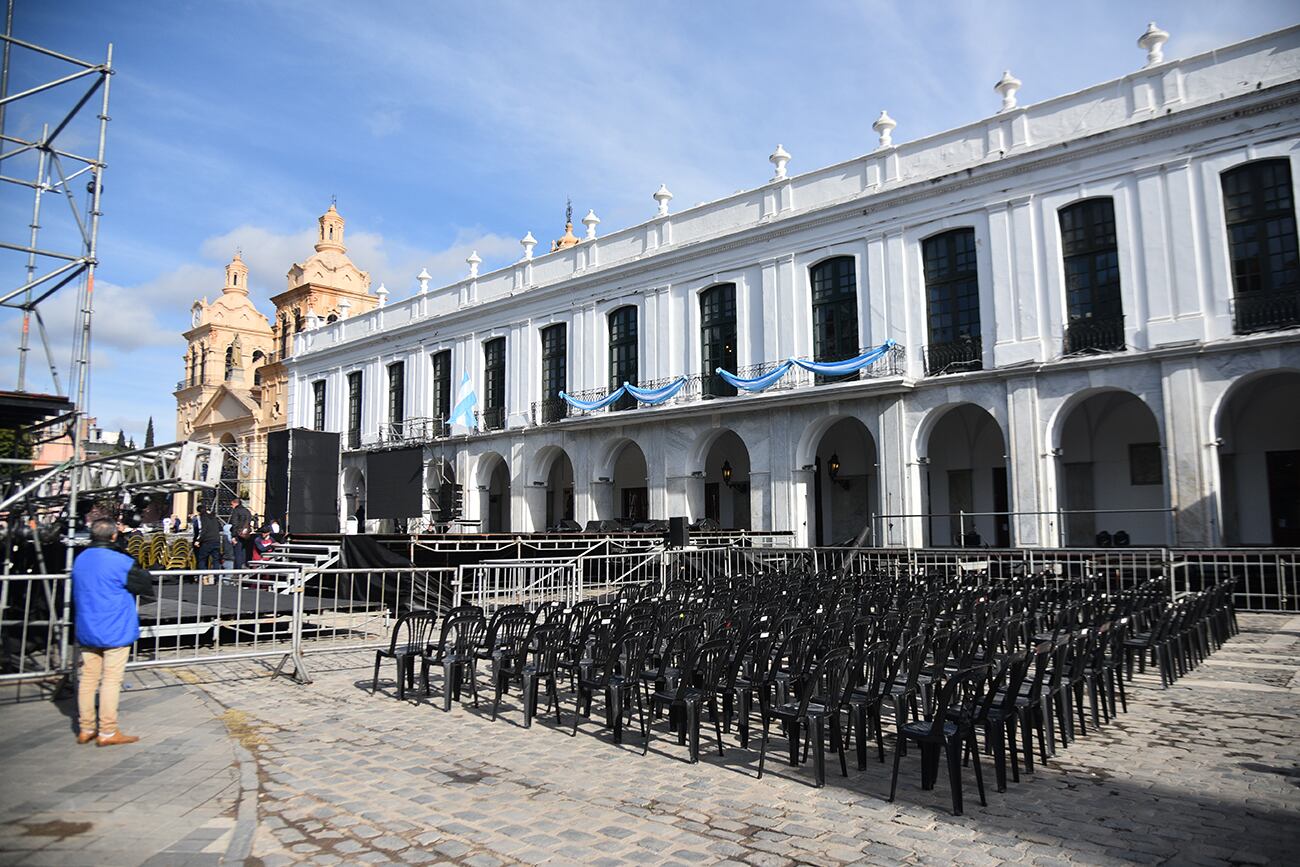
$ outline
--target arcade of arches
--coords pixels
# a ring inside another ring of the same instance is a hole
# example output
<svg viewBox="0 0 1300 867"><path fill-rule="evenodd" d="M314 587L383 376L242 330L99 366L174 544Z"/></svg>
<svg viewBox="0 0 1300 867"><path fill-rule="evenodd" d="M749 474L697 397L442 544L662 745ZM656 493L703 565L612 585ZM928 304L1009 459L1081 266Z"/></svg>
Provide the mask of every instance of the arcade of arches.
<svg viewBox="0 0 1300 867"><path fill-rule="evenodd" d="M1102 545L1160 546L1181 544L1180 513L1201 510L1216 545L1300 545L1300 371L1285 369L1231 377L1206 394L1208 411L1198 416L1205 481L1197 498L1187 498L1188 459L1171 455L1165 426L1168 410L1146 380L1130 391L1118 385L1099 385L1066 393L1049 403L1032 431L1019 427L1020 443L1033 442L1034 456L1012 461L1015 427L995 402L963 400L887 421L885 405L876 416L802 414L791 427L801 435L788 457L772 450L771 429L754 424L641 431L636 438L577 431L528 453L519 448L488 450L473 457L429 454L426 518L446 523L457 491L463 492L465 528L491 532L576 530L595 520L642 524L680 515L706 526L760 532L793 528L803 545L906 544L935 547L1037 545L1083 547ZM364 475L353 467L343 474L341 516L364 522L367 491Z"/></svg>

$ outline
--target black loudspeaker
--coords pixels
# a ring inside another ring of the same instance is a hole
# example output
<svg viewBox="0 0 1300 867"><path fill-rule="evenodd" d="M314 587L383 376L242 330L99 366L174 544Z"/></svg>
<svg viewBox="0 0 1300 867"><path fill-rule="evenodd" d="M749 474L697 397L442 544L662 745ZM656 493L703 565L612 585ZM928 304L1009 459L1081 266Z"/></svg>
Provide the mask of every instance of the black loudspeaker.
<svg viewBox="0 0 1300 867"><path fill-rule="evenodd" d="M669 547L686 547L689 543L689 534L687 517L670 517L668 524L667 543Z"/></svg>
<svg viewBox="0 0 1300 867"><path fill-rule="evenodd" d="M286 532L313 533L334 533L339 531L338 506L338 492L340 465L340 434L302 429L290 429L268 433L265 509L265 520L279 519Z"/></svg>

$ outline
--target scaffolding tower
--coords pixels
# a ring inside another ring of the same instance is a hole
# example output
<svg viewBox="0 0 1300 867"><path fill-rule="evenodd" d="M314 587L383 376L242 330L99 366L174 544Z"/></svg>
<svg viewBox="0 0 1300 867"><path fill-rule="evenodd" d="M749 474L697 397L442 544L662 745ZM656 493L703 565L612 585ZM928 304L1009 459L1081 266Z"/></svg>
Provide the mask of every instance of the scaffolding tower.
<svg viewBox="0 0 1300 867"><path fill-rule="evenodd" d="M45 354L55 395L65 394L40 307L66 286L76 286L77 301L66 395L72 402L72 412L63 417L72 445L69 471L83 461L85 452L82 420L87 417L91 356L91 329L105 158L113 46L109 42L102 61L87 61L13 36L15 0L8 0L0 51L0 180L6 188L31 191L32 216L28 231L15 237L0 237L0 253L6 258L4 276L8 283L10 270L24 275L0 291L0 306L21 311L22 321L16 384L16 392L28 392L28 367L33 321ZM7 126L9 106L22 105L30 115L48 119L21 136ZM79 490L85 473L70 472L66 495L70 531L75 528ZM93 154L78 153L62 146L72 129L84 136L93 129L96 143ZM12 72L21 72L22 89L11 93ZM74 549L68 547L67 562L70 567ZM78 197L78 188L84 183L85 197Z"/></svg>

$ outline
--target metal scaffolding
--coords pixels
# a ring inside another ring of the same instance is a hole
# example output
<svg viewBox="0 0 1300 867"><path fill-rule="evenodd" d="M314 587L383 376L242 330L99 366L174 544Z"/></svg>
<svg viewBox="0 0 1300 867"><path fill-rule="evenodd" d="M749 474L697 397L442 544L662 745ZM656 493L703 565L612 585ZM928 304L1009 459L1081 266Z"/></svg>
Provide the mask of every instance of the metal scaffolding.
<svg viewBox="0 0 1300 867"><path fill-rule="evenodd" d="M0 238L0 253L25 257L25 276L12 288L0 289L0 306L21 311L22 321L16 389L20 392L28 390L28 357L33 319L43 347L56 394L64 394L40 306L66 286L76 285L77 301L67 394L75 406L67 428L73 445L71 464L80 464L84 455L83 419L87 416L95 269L98 263L97 239L101 212L113 45L108 44L103 62L83 60L15 37L13 31L15 1L8 0L0 53L0 183L32 191L32 219L26 237ZM48 117L35 136L14 135L6 125L9 106L21 104L33 115ZM83 135L95 129L97 142L93 156L62 148L61 138L72 129ZM81 473L71 473L67 494L70 528L74 527ZM11 94L11 71L23 71L24 89ZM47 196L63 202L67 208L43 208ZM86 193L80 204L74 186L84 181ZM49 239L42 243L42 228Z"/></svg>

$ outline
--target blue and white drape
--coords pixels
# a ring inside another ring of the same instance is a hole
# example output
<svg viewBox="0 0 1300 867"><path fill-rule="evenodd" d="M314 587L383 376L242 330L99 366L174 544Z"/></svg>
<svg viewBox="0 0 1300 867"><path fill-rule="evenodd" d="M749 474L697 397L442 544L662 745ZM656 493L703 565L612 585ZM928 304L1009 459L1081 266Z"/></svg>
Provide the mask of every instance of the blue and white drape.
<svg viewBox="0 0 1300 867"><path fill-rule="evenodd" d="M786 359L770 372L754 378L742 378L719 367L715 371L718 376L735 388L749 392L759 392L773 386L795 366L819 375L830 376L841 376L855 373L880 359L896 345L895 341L887 340L882 345L851 359L829 362L818 362L795 358ZM627 393L644 405L660 405L676 396L687 382L687 377L680 377L667 385L654 389L643 389L629 383L624 383L604 397L594 401L584 401L561 391L558 395L574 409L588 412L600 410L614 403Z"/></svg>

